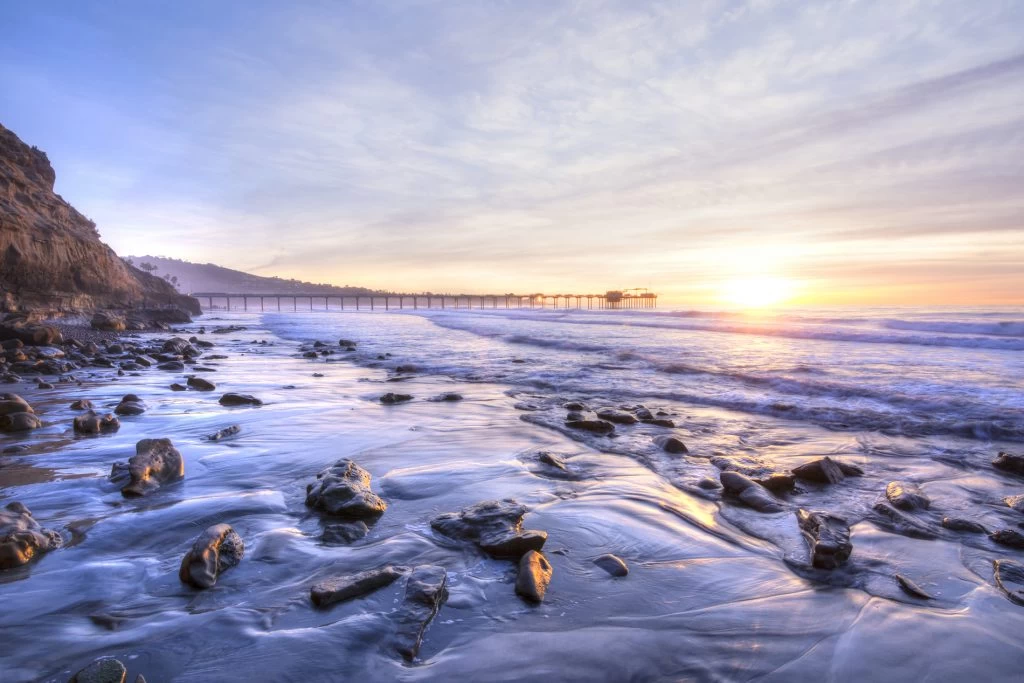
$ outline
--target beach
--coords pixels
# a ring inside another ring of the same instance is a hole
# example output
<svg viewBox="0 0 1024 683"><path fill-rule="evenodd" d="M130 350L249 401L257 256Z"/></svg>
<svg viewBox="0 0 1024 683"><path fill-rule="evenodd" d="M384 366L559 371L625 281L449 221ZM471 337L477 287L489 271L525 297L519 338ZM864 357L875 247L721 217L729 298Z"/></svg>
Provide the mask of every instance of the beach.
<svg viewBox="0 0 1024 683"><path fill-rule="evenodd" d="M1 387L29 401L44 426L0 437L0 493L25 505L39 524L60 533L62 544L21 567L0 571L0 669L9 681L65 681L97 657L114 657L149 681L276 680L698 680L1010 680L1019 668L1024 610L996 580L993 561L1023 559L1012 538L1024 519L1005 499L1024 493L1024 476L992 466L999 453L1024 454L1024 332L1020 310L815 312L768 320L706 312L492 312L209 313L172 333L121 335L122 343L161 344L174 337L213 343L181 370L100 368L72 369L75 380L40 390L32 377ZM526 508L521 530L543 531L551 581L538 605L516 593L520 562L438 530L437 518L483 502L511 500ZM319 607L310 600L314 584L388 566L444 568L445 593L412 658L401 651L403 625L409 617L406 576L355 599ZM372 476L369 487L387 506L359 539L339 539L328 530L338 519L306 502L320 471L348 458ZM169 438L183 458L184 477L143 496L125 497L110 468L132 456L140 439ZM228 523L245 543L244 556L203 591L179 579L181 561L202 531ZM72 401L88 399L104 414L128 394L137 394L146 412L121 417L117 432L76 436ZM800 511L845 524L851 551L819 555ZM193 374L216 384L215 391L169 389ZM629 573L616 577L594 560L610 554L622 559ZM257 397L261 405L221 406L226 391ZM207 437L236 424L238 432L213 441ZM412 398L382 403L388 393Z"/></svg>

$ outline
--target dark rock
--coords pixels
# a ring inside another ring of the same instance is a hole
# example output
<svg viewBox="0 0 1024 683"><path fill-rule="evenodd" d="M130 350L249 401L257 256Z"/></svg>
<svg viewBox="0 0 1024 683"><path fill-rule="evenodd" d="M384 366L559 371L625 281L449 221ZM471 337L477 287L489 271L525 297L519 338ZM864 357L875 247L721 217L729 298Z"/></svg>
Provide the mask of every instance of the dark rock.
<svg viewBox="0 0 1024 683"><path fill-rule="evenodd" d="M989 538L994 542L1002 545L1018 549L1024 549L1024 534L1014 529L1009 528L996 531L989 534Z"/></svg>
<svg viewBox="0 0 1024 683"><path fill-rule="evenodd" d="M521 522L528 508L509 499L501 501L486 501L472 505L456 513L445 513L434 518L430 523L433 529L446 536L456 539L476 543L482 550L496 557L517 558L529 550L539 550L547 539L547 533L540 531L521 531Z"/></svg>
<svg viewBox="0 0 1024 683"><path fill-rule="evenodd" d="M437 402L455 402L463 400L464 397L460 394L455 392L447 392L439 395L430 400Z"/></svg>
<svg viewBox="0 0 1024 683"><path fill-rule="evenodd" d="M114 410L117 415L128 416L140 415L146 411L146 406L135 394L130 394L123 397L121 401Z"/></svg>
<svg viewBox="0 0 1024 683"><path fill-rule="evenodd" d="M389 392L380 397L379 400L382 404L388 405L392 405L409 401L415 398L411 395L405 394L398 394Z"/></svg>
<svg viewBox="0 0 1024 683"><path fill-rule="evenodd" d="M201 377L194 376L187 378L187 385L192 388L201 391L212 391L216 389L216 384Z"/></svg>
<svg viewBox="0 0 1024 683"><path fill-rule="evenodd" d="M611 408L604 408L596 411L598 418L614 424L630 425L638 422L637 418L632 414Z"/></svg>
<svg viewBox="0 0 1024 683"><path fill-rule="evenodd" d="M215 585L220 574L240 562L244 553L244 542L230 525L222 523L209 527L196 538L191 548L183 559L179 573L180 580L197 588L206 589Z"/></svg>
<svg viewBox="0 0 1024 683"><path fill-rule="evenodd" d="M920 489L914 484L895 481L888 484L886 490L886 497L893 506L905 511L911 511L924 509L928 509L930 505L930 499L920 491Z"/></svg>
<svg viewBox="0 0 1024 683"><path fill-rule="evenodd" d="M103 311L99 311L95 313L90 322L91 328L103 331L119 332L126 330L126 323L123 317L114 313Z"/></svg>
<svg viewBox="0 0 1024 683"><path fill-rule="evenodd" d="M1000 559L994 561L994 577L997 585L1007 596L1012 602L1024 606L1024 566L1018 562L1013 560Z"/></svg>
<svg viewBox="0 0 1024 683"><path fill-rule="evenodd" d="M326 544L338 545L350 543L354 542L363 538L369 533L369 527L362 521L353 521L340 523L330 524L325 527L322 534L322 539Z"/></svg>
<svg viewBox="0 0 1024 683"><path fill-rule="evenodd" d="M338 341L339 346L344 347L352 347L351 350L354 350L354 348L357 344L356 342L343 338Z"/></svg>
<svg viewBox="0 0 1024 683"><path fill-rule="evenodd" d="M0 393L0 416L15 413L33 413L34 411L28 402L19 395L12 393Z"/></svg>
<svg viewBox="0 0 1024 683"><path fill-rule="evenodd" d="M784 506L765 488L744 475L733 471L722 471L720 475L720 481L726 493L735 497L748 506L760 512L772 513L784 510Z"/></svg>
<svg viewBox="0 0 1024 683"><path fill-rule="evenodd" d="M157 365L157 368L163 370L167 371L180 372L184 370L185 366L183 362L178 360L169 361L163 362Z"/></svg>
<svg viewBox="0 0 1024 683"><path fill-rule="evenodd" d="M25 320L14 320L0 323L0 340L6 341L15 340L23 344L34 346L47 346L55 344L60 344L63 340L60 330L54 326L31 323Z"/></svg>
<svg viewBox="0 0 1024 683"><path fill-rule="evenodd" d="M850 541L850 528L846 521L830 514L799 509L797 515L798 524L810 547L812 566L823 569L834 569L846 562L852 551L852 545Z"/></svg>
<svg viewBox="0 0 1024 683"><path fill-rule="evenodd" d="M566 420L565 425L572 429L577 429L603 435L611 435L614 431L614 424L603 420L590 420L580 419L578 420Z"/></svg>
<svg viewBox="0 0 1024 683"><path fill-rule="evenodd" d="M311 589L311 600L318 607L326 607L336 603L363 596L389 585L402 576L409 573L409 568L389 566L370 570L355 574L327 579L316 584Z"/></svg>
<svg viewBox="0 0 1024 683"><path fill-rule="evenodd" d="M635 416L641 421L645 421L652 420L656 417L654 415L648 408L642 407L638 408L634 411Z"/></svg>
<svg viewBox="0 0 1024 683"><path fill-rule="evenodd" d="M179 383L172 383L169 388L173 391L187 391L187 387Z"/></svg>
<svg viewBox="0 0 1024 683"><path fill-rule="evenodd" d="M709 490L713 490L722 488L721 484L717 481L710 477L704 477L698 481L697 486L702 489Z"/></svg>
<svg viewBox="0 0 1024 683"><path fill-rule="evenodd" d="M104 657L95 661L78 672L70 679L69 683L125 683L127 675L127 671L125 667L119 660L109 657Z"/></svg>
<svg viewBox="0 0 1024 683"><path fill-rule="evenodd" d="M73 410L90 410L94 407L91 401L87 399L79 399L72 403L70 407Z"/></svg>
<svg viewBox="0 0 1024 683"><path fill-rule="evenodd" d="M563 459L556 455L546 451L542 451L538 453L538 460L542 463L555 468L564 472L568 472L568 469Z"/></svg>
<svg viewBox="0 0 1024 683"><path fill-rule="evenodd" d="M119 430L120 424L119 419L112 414L107 414L102 416L91 410L74 418L73 424L73 428L76 433L83 434L94 434L115 432Z"/></svg>
<svg viewBox="0 0 1024 683"><path fill-rule="evenodd" d="M1003 502L1012 509L1020 513L1024 514L1024 494L1017 494L1019 495L1008 496L1003 498Z"/></svg>
<svg viewBox="0 0 1024 683"><path fill-rule="evenodd" d="M225 394L219 399L219 403L223 406L262 406L263 402L259 399L251 395L231 392Z"/></svg>
<svg viewBox="0 0 1024 683"><path fill-rule="evenodd" d="M587 410L587 408L582 402L572 402L564 403L563 407L566 411L579 412Z"/></svg>
<svg viewBox="0 0 1024 683"><path fill-rule="evenodd" d="M54 385L48 382L40 381L37 384L37 388L40 389L53 389Z"/></svg>
<svg viewBox="0 0 1024 683"><path fill-rule="evenodd" d="M127 497L146 495L169 483L180 480L184 477L184 462L179 451L175 449L169 439L143 439L136 444L136 454L128 460L128 472L131 480L129 484L122 488L122 494Z"/></svg>
<svg viewBox="0 0 1024 683"><path fill-rule="evenodd" d="M996 468L1004 471L1020 475L1024 475L1024 455L1014 454L1006 452L999 452L996 458L992 461L992 465Z"/></svg>
<svg viewBox="0 0 1024 683"><path fill-rule="evenodd" d="M881 526L895 533L915 538L932 539L936 537L937 533L920 522L904 514L885 502L880 501L875 503L872 509L878 516L875 521Z"/></svg>
<svg viewBox="0 0 1024 683"><path fill-rule="evenodd" d="M851 472L850 476L861 476L852 472L861 472L859 468L849 465L844 468L842 464L825 455L825 457L805 463L793 469L792 474L798 479L815 483L834 484L841 482L847 476L847 472Z"/></svg>
<svg viewBox="0 0 1024 683"><path fill-rule="evenodd" d="M897 573L895 577L901 589L910 596L922 599L929 600L934 598L918 586L910 579L902 575Z"/></svg>
<svg viewBox="0 0 1024 683"><path fill-rule="evenodd" d="M19 502L11 502L0 510L0 570L8 569L24 565L46 552L58 548L63 544L63 539L58 532L41 527L26 506Z"/></svg>
<svg viewBox="0 0 1024 683"><path fill-rule="evenodd" d="M613 554L605 554L600 556L592 562L610 575L614 577L623 577L628 575L629 571L628 567L622 559Z"/></svg>
<svg viewBox="0 0 1024 683"><path fill-rule="evenodd" d="M673 420L664 418L652 418L641 420L645 424L668 428L674 428L675 424Z"/></svg>
<svg viewBox="0 0 1024 683"><path fill-rule="evenodd" d="M662 435L654 438L653 442L664 451L671 454L683 454L688 453L688 449L681 439L671 435Z"/></svg>
<svg viewBox="0 0 1024 683"><path fill-rule="evenodd" d="M478 544L482 550L493 557L498 558L518 559L531 550L540 551L547 539L547 532L538 530L526 530L519 532L509 532L502 534L486 534L479 539Z"/></svg>
<svg viewBox="0 0 1024 683"><path fill-rule="evenodd" d="M967 519L959 518L944 517L942 521L942 526L950 530L955 531L973 533L987 533L987 529L979 523Z"/></svg>
<svg viewBox="0 0 1024 683"><path fill-rule="evenodd" d="M241 427L238 425L232 425L207 436L207 439L211 441L218 441L237 434L241 431Z"/></svg>
<svg viewBox="0 0 1024 683"><path fill-rule="evenodd" d="M532 550L520 558L515 588L516 593L529 602L537 604L542 603L553 574L552 566L545 556L539 551Z"/></svg>
<svg viewBox="0 0 1024 683"><path fill-rule="evenodd" d="M754 481L775 494L787 493L794 490L796 479L794 475L783 473L773 473L765 477L755 478Z"/></svg>
<svg viewBox="0 0 1024 683"><path fill-rule="evenodd" d="M370 489L371 475L350 459L342 459L317 474L317 481L307 486L306 505L323 511L332 515L356 519L377 517L386 510L387 504Z"/></svg>
<svg viewBox="0 0 1024 683"><path fill-rule="evenodd" d="M27 412L16 412L0 415L0 432L7 432L9 433L27 431L42 427L42 421L35 414Z"/></svg>
<svg viewBox="0 0 1024 683"><path fill-rule="evenodd" d="M408 661L414 660L419 651L425 630L447 597L447 572L442 566L422 565L414 568L406 583L405 597L398 618L396 641L396 650Z"/></svg>

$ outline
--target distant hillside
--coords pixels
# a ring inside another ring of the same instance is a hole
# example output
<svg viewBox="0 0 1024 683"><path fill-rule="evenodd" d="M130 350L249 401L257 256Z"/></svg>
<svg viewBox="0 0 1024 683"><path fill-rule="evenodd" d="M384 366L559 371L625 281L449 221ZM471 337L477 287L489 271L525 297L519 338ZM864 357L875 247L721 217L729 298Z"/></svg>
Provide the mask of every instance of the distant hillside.
<svg viewBox="0 0 1024 683"><path fill-rule="evenodd" d="M201 264L163 257L145 256L133 256L125 258L130 264L165 280L177 287L180 292L215 292L249 294L293 293L343 295L349 296L379 294L383 292L360 287L342 286L310 283L292 279L259 276L215 265L211 263Z"/></svg>

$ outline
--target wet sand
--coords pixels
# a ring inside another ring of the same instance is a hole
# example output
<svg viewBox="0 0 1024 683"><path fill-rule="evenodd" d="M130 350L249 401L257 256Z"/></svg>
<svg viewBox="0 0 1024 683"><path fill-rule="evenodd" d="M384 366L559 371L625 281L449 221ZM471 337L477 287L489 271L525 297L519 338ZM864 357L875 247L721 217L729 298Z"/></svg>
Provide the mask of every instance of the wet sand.
<svg viewBox="0 0 1024 683"><path fill-rule="evenodd" d="M31 384L4 386L28 399L48 425L25 436L0 435L0 448L26 443L28 451L0 456L2 502L18 500L45 526L63 531L67 544L21 569L0 572L0 666L6 681L65 680L98 656L114 656L149 681L274 680L616 680L1011 680L1024 660L1024 607L1012 604L993 582L992 559L1024 556L980 537L941 529L941 516L962 512L994 529L1015 526L1021 518L1000 499L1024 491L1024 479L992 472L990 448L973 442L944 460L916 455L913 441L867 433L847 433L693 406L647 405L670 413L690 454L668 455L650 441L666 429L644 424L617 428L618 438L606 439L564 427L566 397L550 390L526 396L503 385L400 373L347 361L344 354L303 359L298 345L260 328L258 316L232 316L249 329L231 335L204 335L226 359L206 361L216 392L172 392L167 386L184 375L155 369L119 378L101 368L75 373L85 384L38 390ZM530 606L515 594L516 565L432 531L430 519L484 500L512 498L529 507L523 527L545 531L553 577L543 604ZM408 664L393 648L404 588L402 580L362 598L318 610L310 603L310 587L321 580L386 565L439 565L447 569L449 597L428 627L418 659ZM704 477L717 478L716 456L740 464L784 470L823 455L863 467L865 475L780 496L783 511L766 515L699 486ZM327 519L305 505L306 485L338 458L352 458L373 475L372 488L389 506L365 538L346 545L326 545L320 538ZM129 458L140 438L169 437L185 458L185 480L143 498L127 500L108 478L112 462ZM245 541L245 558L204 592L180 583L177 567L198 533L217 523L230 523ZM852 556L840 570L813 569L794 514L799 507L840 513L851 523ZM886 529L871 508L894 478L920 482L933 508L914 516L937 537L923 540ZM125 393L137 393L150 406L146 413L124 418L116 434L76 438L69 403L82 397L111 409ZM613 579L592 560L611 552L627 561L629 576ZM264 406L227 408L216 401L227 390L256 395ZM911 597L894 578L905 574L934 598ZM569 474L539 462L540 450L563 457ZM397 390L415 397L405 404L381 405L379 396ZM213 443L203 437L236 423L241 433ZM465 396L455 403L425 400L450 390Z"/></svg>

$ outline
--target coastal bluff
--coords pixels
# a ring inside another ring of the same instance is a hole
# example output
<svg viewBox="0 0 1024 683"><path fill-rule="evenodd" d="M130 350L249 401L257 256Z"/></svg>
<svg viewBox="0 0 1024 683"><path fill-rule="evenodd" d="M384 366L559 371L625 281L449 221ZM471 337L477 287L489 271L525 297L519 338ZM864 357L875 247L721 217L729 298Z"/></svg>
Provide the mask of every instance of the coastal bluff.
<svg viewBox="0 0 1024 683"><path fill-rule="evenodd" d="M198 302L193 298L179 293L166 281L128 265L108 246L102 242L94 223L54 192L55 172L44 152L26 144L15 134L0 124L0 313L26 312L34 317L47 317L109 309L179 308L191 314L200 314Z"/></svg>

